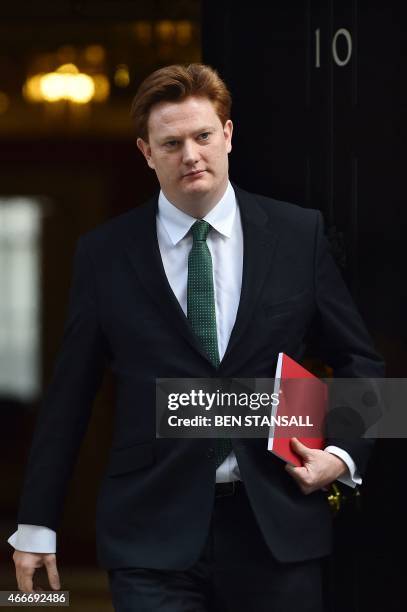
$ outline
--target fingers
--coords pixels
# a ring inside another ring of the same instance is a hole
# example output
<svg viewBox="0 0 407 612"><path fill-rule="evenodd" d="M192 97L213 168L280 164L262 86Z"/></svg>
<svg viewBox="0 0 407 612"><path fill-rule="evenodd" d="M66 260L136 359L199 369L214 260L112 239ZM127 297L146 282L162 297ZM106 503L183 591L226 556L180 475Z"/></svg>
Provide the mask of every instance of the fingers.
<svg viewBox="0 0 407 612"><path fill-rule="evenodd" d="M40 555L33 553L27 553L15 550L13 557L16 569L16 577L19 590L26 592L33 592L33 576L36 568L42 566Z"/></svg>
<svg viewBox="0 0 407 612"><path fill-rule="evenodd" d="M285 469L293 478L297 483L302 492L307 495L314 491L318 487L315 487L313 482L312 477L308 470L304 467L296 467L286 464Z"/></svg>
<svg viewBox="0 0 407 612"><path fill-rule="evenodd" d="M308 447L298 440L298 439L294 437L290 439L290 444L292 448L293 451L301 457L305 459L306 459L312 455L312 449Z"/></svg>
<svg viewBox="0 0 407 612"><path fill-rule="evenodd" d="M50 586L53 590L60 590L60 581L56 563L56 555L45 553L29 553L15 550L13 557L16 569L16 574L18 589L24 592L42 591L41 586L34 590L33 577L36 569L45 566Z"/></svg>
<svg viewBox="0 0 407 612"><path fill-rule="evenodd" d="M56 554L50 554L46 555L45 554L44 563L47 571L48 579L50 587L54 590L58 590L61 588L59 574L57 569L56 558Z"/></svg>
<svg viewBox="0 0 407 612"><path fill-rule="evenodd" d="M27 592L33 592L33 581L32 579L34 571L30 574L25 574L22 572L18 573L17 574L17 580L18 588L20 591Z"/></svg>
<svg viewBox="0 0 407 612"><path fill-rule="evenodd" d="M308 494L320 489L328 485L348 470L347 466L341 459L330 453L324 450L314 449L309 449L303 452L303 467L286 466L286 470L296 481L303 493ZM308 448L294 438L291 440L293 449L299 454L299 445L303 446L303 450ZM304 456L308 452L308 456Z"/></svg>

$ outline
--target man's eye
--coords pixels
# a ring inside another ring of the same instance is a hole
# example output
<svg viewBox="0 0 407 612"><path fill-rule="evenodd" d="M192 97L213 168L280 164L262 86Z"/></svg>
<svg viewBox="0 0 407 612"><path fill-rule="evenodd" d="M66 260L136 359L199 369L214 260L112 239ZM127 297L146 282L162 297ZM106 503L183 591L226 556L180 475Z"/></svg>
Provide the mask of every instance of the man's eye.
<svg viewBox="0 0 407 612"><path fill-rule="evenodd" d="M205 132L201 134L200 133L199 138L202 140L208 140L210 134L209 132Z"/></svg>
<svg viewBox="0 0 407 612"><path fill-rule="evenodd" d="M166 146L170 148L175 147L178 143L178 141L174 140L170 141L168 141L165 143L165 147Z"/></svg>

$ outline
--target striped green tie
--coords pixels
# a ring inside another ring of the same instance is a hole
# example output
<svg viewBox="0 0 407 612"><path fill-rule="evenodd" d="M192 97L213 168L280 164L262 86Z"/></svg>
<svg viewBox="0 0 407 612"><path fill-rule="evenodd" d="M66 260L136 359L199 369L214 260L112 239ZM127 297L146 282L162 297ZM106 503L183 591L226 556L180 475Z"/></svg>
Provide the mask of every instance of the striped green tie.
<svg viewBox="0 0 407 612"><path fill-rule="evenodd" d="M217 338L216 317L213 282L212 259L206 240L211 227L205 220L197 220L192 227L193 244L189 255L188 264L187 307L188 318L195 333L200 340L212 363L217 368L220 363ZM232 450L232 442L228 439L218 439L216 445L216 468L220 465Z"/></svg>

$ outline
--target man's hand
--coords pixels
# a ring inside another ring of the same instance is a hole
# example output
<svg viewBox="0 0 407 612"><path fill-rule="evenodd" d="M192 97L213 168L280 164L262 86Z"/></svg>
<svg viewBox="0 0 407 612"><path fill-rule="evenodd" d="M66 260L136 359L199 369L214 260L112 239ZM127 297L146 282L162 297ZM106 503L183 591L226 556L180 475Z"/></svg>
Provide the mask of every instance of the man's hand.
<svg viewBox="0 0 407 612"><path fill-rule="evenodd" d="M13 557L16 569L16 577L19 590L25 592L33 592L37 589L33 589L33 577L36 569L45 566L47 572L49 584L52 590L60 590L60 581L56 563L56 555L52 553L32 553L15 550ZM42 590L39 586L38 590Z"/></svg>
<svg viewBox="0 0 407 612"><path fill-rule="evenodd" d="M303 466L297 467L286 464L285 469L297 482L301 490L305 494L309 494L330 484L345 473L348 469L345 463L338 457L326 451L317 449L312 449L304 445L296 438L292 438L290 442L293 451L300 456L303 462Z"/></svg>

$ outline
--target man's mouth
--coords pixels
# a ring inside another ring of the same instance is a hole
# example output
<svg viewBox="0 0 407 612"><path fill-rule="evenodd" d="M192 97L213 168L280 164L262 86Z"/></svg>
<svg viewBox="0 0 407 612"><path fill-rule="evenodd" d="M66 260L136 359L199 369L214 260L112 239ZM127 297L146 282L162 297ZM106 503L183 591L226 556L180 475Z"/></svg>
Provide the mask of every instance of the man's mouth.
<svg viewBox="0 0 407 612"><path fill-rule="evenodd" d="M206 171L204 170L195 170L193 171L192 171L183 175L184 179L186 177L197 177L201 175Z"/></svg>

